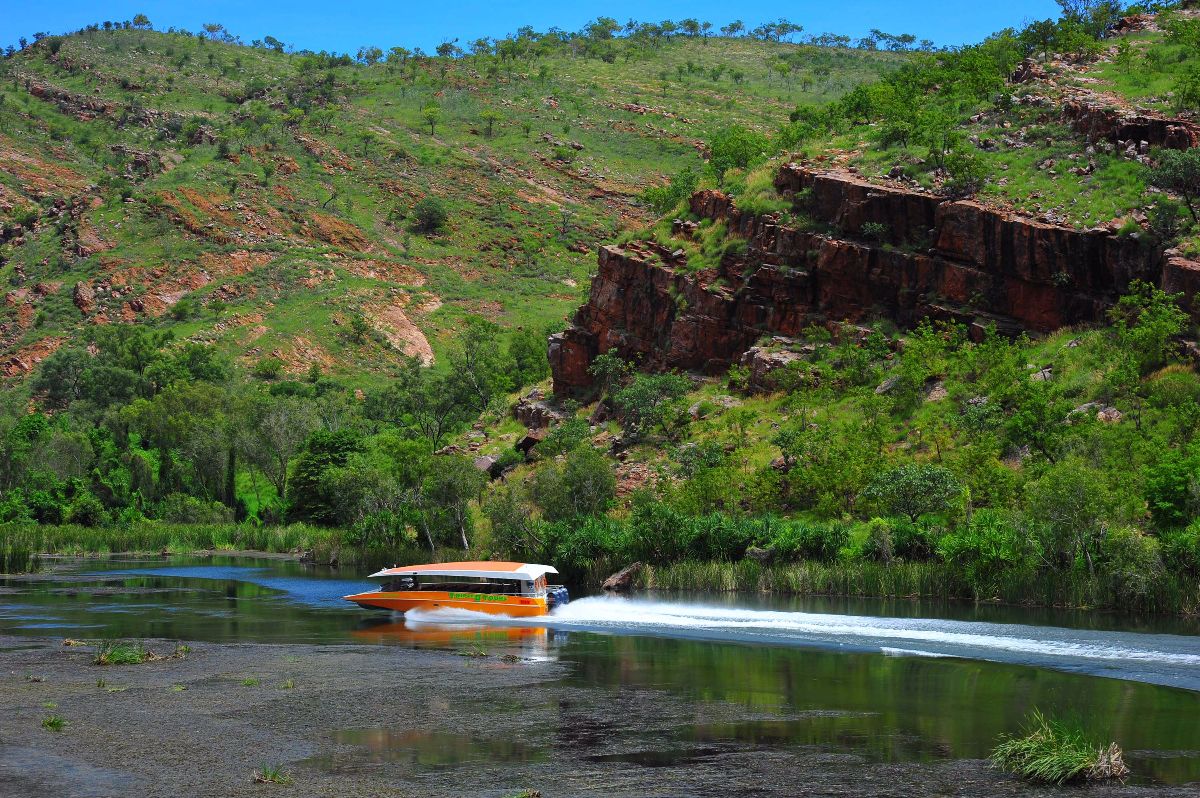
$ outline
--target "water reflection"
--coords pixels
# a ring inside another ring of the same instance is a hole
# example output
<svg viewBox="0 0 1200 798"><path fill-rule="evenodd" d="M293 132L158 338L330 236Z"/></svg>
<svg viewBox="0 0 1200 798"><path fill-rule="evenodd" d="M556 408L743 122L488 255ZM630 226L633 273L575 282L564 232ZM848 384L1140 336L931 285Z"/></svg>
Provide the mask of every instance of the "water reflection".
<svg viewBox="0 0 1200 798"><path fill-rule="evenodd" d="M216 558L157 561L88 561L76 572L0 580L0 632L20 635L161 638L218 641L353 643L487 653L487 667L522 667L517 660L555 659L567 666L560 687L611 704L641 695L633 708L646 716L550 702L538 715L547 736L542 745L433 728L346 730L334 735L348 750L316 764L330 770L386 761L417 769L435 769L475 761L539 761L550 749L598 763L645 767L708 761L726 751L817 747L885 763L986 756L1000 734L1017 732L1030 709L1077 716L1098 735L1121 742L1137 778L1175 784L1200 780L1200 693L1142 683L1144 661L1112 659L1112 679L1018 664L949 657L886 656L847 644L806 649L779 638L764 646L764 634L797 634L788 624L817 622L810 618L742 617L750 609L842 616L820 622L848 624L847 640L859 639L864 627L943 632L950 624L901 622L908 617L966 619L979 635L995 635L989 624L1021 622L1021 637L1060 645L1064 640L1097 641L1131 651L1186 652L1199 641L1182 636L1187 622L1146 622L1155 635L1099 632L1124 624L1117 616L1093 618L1043 611L822 600L688 597L693 602L730 609L719 613L667 609L669 624L652 628L644 603L568 604L575 614L541 623L441 623L372 614L341 603L340 596L363 589L365 583L293 562ZM654 714L664 696L695 708L688 718L662 719ZM489 696L487 711L506 712L506 696ZM670 638L685 626L709 639ZM1067 636L1049 625L1084 629ZM712 639L712 625L721 626L722 639Z"/></svg>
<svg viewBox="0 0 1200 798"><path fill-rule="evenodd" d="M382 728L337 730L333 736L334 742L355 746L354 750L344 753L311 758L308 762L325 771L334 773L375 764L388 763L405 765L414 772L480 762L525 762L546 760L546 752L542 749L500 737L483 737L425 730L398 730Z"/></svg>

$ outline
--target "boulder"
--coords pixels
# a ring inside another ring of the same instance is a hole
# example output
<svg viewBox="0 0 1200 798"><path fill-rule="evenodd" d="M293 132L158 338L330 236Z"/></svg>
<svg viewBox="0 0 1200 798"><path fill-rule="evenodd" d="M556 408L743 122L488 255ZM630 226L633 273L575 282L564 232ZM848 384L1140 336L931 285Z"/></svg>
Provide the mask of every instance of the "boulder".
<svg viewBox="0 0 1200 798"><path fill-rule="evenodd" d="M546 432L539 430L532 430L524 436L515 444L514 448L528 458L532 449L546 438Z"/></svg>
<svg viewBox="0 0 1200 798"><path fill-rule="evenodd" d="M491 456L481 456L474 459L473 463L476 469L487 474L489 478L494 480L500 476L503 470L500 462L498 458Z"/></svg>
<svg viewBox="0 0 1200 798"><path fill-rule="evenodd" d="M751 546L746 550L745 555L746 559L749 559L765 565L773 562L776 556L776 551L774 545L765 547Z"/></svg>
<svg viewBox="0 0 1200 798"><path fill-rule="evenodd" d="M636 578L643 568L642 562L634 562L606 579L602 585L602 589L606 592L627 593L632 591Z"/></svg>
<svg viewBox="0 0 1200 798"><path fill-rule="evenodd" d="M740 364L749 371L745 389L751 393L771 393L779 388L779 373L793 363L802 362L805 358L805 354L787 349L780 349L769 347L755 346L743 353L739 359Z"/></svg>
<svg viewBox="0 0 1200 798"><path fill-rule="evenodd" d="M542 399L541 391L535 388L531 390L529 394L519 399L513 409L514 418L523 424L528 429L544 429L562 421L566 418L566 414Z"/></svg>

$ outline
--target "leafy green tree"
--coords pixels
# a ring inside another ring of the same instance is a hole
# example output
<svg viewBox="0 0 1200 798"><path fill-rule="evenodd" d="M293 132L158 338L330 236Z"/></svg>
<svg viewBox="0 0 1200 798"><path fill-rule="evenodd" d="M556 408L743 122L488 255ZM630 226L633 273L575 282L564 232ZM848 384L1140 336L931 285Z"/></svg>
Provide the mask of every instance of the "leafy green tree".
<svg viewBox="0 0 1200 798"><path fill-rule="evenodd" d="M441 118L441 109L437 104L431 103L423 107L421 111L421 116L424 121L429 127L431 136L435 135L436 126Z"/></svg>
<svg viewBox="0 0 1200 798"><path fill-rule="evenodd" d="M1200 199L1200 149L1182 150L1165 150L1159 153L1157 166L1150 171L1150 182L1157 188L1175 193L1182 197L1194 221L1200 223L1197 207L1197 203Z"/></svg>
<svg viewBox="0 0 1200 798"><path fill-rule="evenodd" d="M616 482L611 465L604 455L588 443L582 443L566 455L565 464L549 463L535 474L532 489L533 498L549 521L565 520L578 517L604 514L614 498Z"/></svg>
<svg viewBox="0 0 1200 798"><path fill-rule="evenodd" d="M361 437L356 431L342 429L336 432L317 430L308 437L302 452L292 468L292 472L286 488L287 519L292 522L302 522L334 526L338 520L339 499L334 470L345 466L349 457L362 449Z"/></svg>
<svg viewBox="0 0 1200 798"><path fill-rule="evenodd" d="M678 402L690 388L690 382L686 377L676 374L636 374L630 383L613 394L612 402L619 415L625 435L631 440L640 440L657 429L668 433L682 412Z"/></svg>
<svg viewBox="0 0 1200 798"><path fill-rule="evenodd" d="M451 367L450 382L456 396L467 406L478 412L485 410L495 397L513 388L513 360L501 346L501 327L481 317L473 316L467 318L461 336L447 357Z"/></svg>
<svg viewBox="0 0 1200 798"><path fill-rule="evenodd" d="M956 477L946 468L938 465L907 463L884 471L873 479L864 493L865 497L889 515L903 515L915 524L922 515L946 512L963 493L963 487Z"/></svg>
<svg viewBox="0 0 1200 798"><path fill-rule="evenodd" d="M1133 355L1142 374L1166 364L1176 349L1175 339L1186 329L1189 319L1178 304L1183 294L1170 294L1144 281L1134 280L1128 291L1109 312L1118 352Z"/></svg>
<svg viewBox="0 0 1200 798"><path fill-rule="evenodd" d="M1029 516L1046 525L1060 565L1086 565L1088 572L1094 574L1098 547L1107 527L1117 519L1116 500L1103 475L1073 455L1053 464L1037 479L1027 484L1025 491Z"/></svg>
<svg viewBox="0 0 1200 798"><path fill-rule="evenodd" d="M547 336L530 329L522 329L511 334L508 346L508 353L514 364L513 383L515 387L528 385L542 381L550 374L549 363L547 356Z"/></svg>
<svg viewBox="0 0 1200 798"><path fill-rule="evenodd" d="M1148 467L1146 474L1146 500L1155 523L1161 529L1186 526L1194 519L1200 516L1200 452L1193 448L1185 452L1170 450L1163 453L1162 457Z"/></svg>
<svg viewBox="0 0 1200 798"><path fill-rule="evenodd" d="M439 198L433 195L429 195L417 202L412 211L413 225L416 231L429 233L439 231L445 226L448 220L448 213L444 202Z"/></svg>
<svg viewBox="0 0 1200 798"><path fill-rule="evenodd" d="M487 476L473 465L471 458L452 455L433 457L428 475L423 482L418 502L423 515L421 523L432 551L436 549L436 542L457 539L464 551L469 550L473 527L473 523L469 507L470 502L478 498L488 481Z"/></svg>
<svg viewBox="0 0 1200 798"><path fill-rule="evenodd" d="M715 172L719 180L723 180L725 174L728 170L736 168L746 169L763 161L770 153L770 143L765 135L738 125L733 125L716 132L709 141L709 163Z"/></svg>

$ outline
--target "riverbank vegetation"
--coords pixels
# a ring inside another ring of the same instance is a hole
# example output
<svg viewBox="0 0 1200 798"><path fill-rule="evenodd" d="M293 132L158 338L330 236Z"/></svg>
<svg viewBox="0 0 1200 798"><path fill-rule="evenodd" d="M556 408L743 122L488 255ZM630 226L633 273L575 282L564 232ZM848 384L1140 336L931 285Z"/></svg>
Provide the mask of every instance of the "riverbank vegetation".
<svg viewBox="0 0 1200 798"><path fill-rule="evenodd" d="M298 91L300 116L288 121L237 92L212 107L233 115L181 149L182 166L112 185L96 223L112 238L109 258L234 264L200 293L143 318L115 303L101 325L80 320L97 309L90 282L100 253L65 259L67 227L29 220L30 239L3 245L13 285L36 281L59 304L20 328L28 338L55 338L30 377L0 398L0 571L27 570L37 554L258 549L352 563L489 555L555 563L573 582L594 585L610 571L639 560L645 587L941 597L1178 612L1197 612L1200 560L1200 381L1184 342L1196 333L1178 297L1138 282L1113 310L1107 325L1036 338L927 322L905 332L888 323L814 326L793 342L761 341L787 364L764 375L737 366L722 378L648 373L607 353L592 363L599 393L585 406L566 400L537 409L552 425L533 438L511 412L520 391L546 382L545 311L491 306L494 296L540 297L586 274L577 252L584 214L598 239L616 231L595 208L569 210L546 176L607 163L643 188L647 162L679 165L680 178L641 197L658 212L676 206L702 180L772 210L760 162L772 152L870 134L860 157L899 159L955 194L981 189L979 163L992 156L955 127L990 103L1004 105L1003 79L1021 58L1095 39L1109 4L1083 3L1051 25L1006 32L958 51L911 53L913 42L881 34L862 52L836 38L797 49L767 25L756 42L724 43L740 57L763 48L775 66L753 78L706 71L721 48L636 24L621 37L606 23L575 35L521 33L472 53L374 55L280 54L272 47L236 48L227 35L90 30L13 55L8 64L79 90L97 88L56 57L62 52L106 67L160 42L200 74L244 54L247 76L284 63L288 79L262 92ZM505 84L525 106L554 108L536 131L547 144L569 133L583 149L561 142L519 188L539 192L540 241L494 240L463 217L514 230L519 194L501 189L448 202L423 196L416 225L371 222L361 209L397 203L352 188L409 169L417 182L449 170L446 140L470 141L470 174L480 172L477 150L526 159L531 130L487 116L469 98ZM390 354L385 369L358 380L382 307L364 292L357 308L318 316L280 285L302 285L304 303L375 287L374 280L434 288L386 301L438 314L439 333L427 354ZM281 239L257 240L201 194L165 210L170 193L233 180L227 195L270 216L275 198L294 192L339 218L313 217L303 202L281 215L308 218L291 233L307 236L315 223L331 239L280 256ZM707 166L675 126L683 114L577 90L601 74L605 93L659 57L672 59L660 91L710 126ZM65 141L81 124L108 143L117 131L57 113L23 95L0 108L15 128ZM620 148L580 121L600 109L641 130L655 117L654 151ZM405 139L359 138L336 104L369 101ZM538 81L580 96L572 113L520 91L522 70L549 64L564 74ZM243 160L300 169L284 184L230 173ZM1130 196L1146 205L1144 165L1100 155L1098 169L1136 170ZM301 348L338 357L298 363L292 333L312 328L327 337ZM481 257L486 240L488 278L441 270L442 261ZM364 266L347 282L345 260L369 245L396 262ZM281 260L269 280L233 239ZM708 94L726 79L755 86L719 103ZM261 324L261 338L230 340L207 332ZM74 303L57 290L66 274L88 287ZM799 52L841 72L808 75ZM163 87L155 102L203 100ZM406 86L395 106L380 101L395 79ZM114 80L103 85L116 101L137 93ZM1063 171L1053 181L1071 192L1083 176ZM430 97L452 88L463 96L433 108ZM592 182L598 199L628 190ZM147 211L119 226L126 204ZM742 129L716 125L730 115L744 117ZM147 242L174 242L172 251L146 250ZM882 241L888 231L864 228L863 238ZM414 276L398 258L431 268ZM310 260L342 269L331 279Z"/></svg>
<svg viewBox="0 0 1200 798"><path fill-rule="evenodd" d="M1075 782L1124 779L1130 772L1123 760L1122 750L1115 742L1103 747L1092 741L1079 724L1059 719L1051 719L1036 710L1029 716L1024 736L1004 738L993 752L992 761L997 767L1014 773L1032 782L1059 785Z"/></svg>

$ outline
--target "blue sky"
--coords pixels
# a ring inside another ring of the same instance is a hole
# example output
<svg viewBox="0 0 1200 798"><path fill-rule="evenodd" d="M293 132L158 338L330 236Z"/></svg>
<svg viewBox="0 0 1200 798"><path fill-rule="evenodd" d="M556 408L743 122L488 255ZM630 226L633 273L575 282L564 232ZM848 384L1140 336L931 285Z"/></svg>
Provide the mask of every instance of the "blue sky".
<svg viewBox="0 0 1200 798"><path fill-rule="evenodd" d="M292 0L283 3L264 0L203 0L187 3L114 0L110 2L0 0L1 47L39 31L58 33L107 19L124 20L139 12L147 14L157 28L180 27L198 32L205 22L219 22L246 41L271 35L297 48L353 52L365 44L433 48L444 40L458 38L462 44L482 36L499 37L527 23L540 31L553 26L573 31L600 14L626 21L691 18L712 21L716 28L738 17L751 26L783 16L813 33L832 32L858 36L875 27L890 33L911 33L946 46L975 42L993 31L1029 20L1058 16L1054 0L1008 0L1004 2L977 2L973 0L864 0L769 2L746 0L735 4L705 0L677 2L610 0L603 2L550 2L543 0L443 0L437 3L408 0Z"/></svg>

